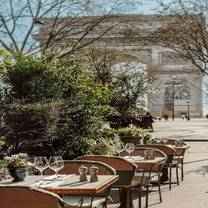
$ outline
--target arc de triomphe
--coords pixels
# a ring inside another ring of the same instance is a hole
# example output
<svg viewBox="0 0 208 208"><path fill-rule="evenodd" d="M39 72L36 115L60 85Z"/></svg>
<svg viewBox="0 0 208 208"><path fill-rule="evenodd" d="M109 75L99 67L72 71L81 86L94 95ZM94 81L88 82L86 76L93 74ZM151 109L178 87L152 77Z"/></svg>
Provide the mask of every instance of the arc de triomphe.
<svg viewBox="0 0 208 208"><path fill-rule="evenodd" d="M145 38L149 32L155 30L155 25L159 25L161 21L165 21L165 16L143 15L115 15L101 23L98 29L102 27L106 27L114 24L115 26L111 30L88 46L87 47L98 49L107 48L108 50L112 50L118 54L115 63L127 62L131 61L146 64L148 72L154 76L159 90L158 91L153 98L153 102L148 104L151 111L155 116L162 116L165 114L172 116L173 104L173 80L174 82L174 112L176 117L180 117L182 113L187 113L189 108L191 117L202 117L202 83L203 75L190 61L182 59L180 56L170 49L162 47L152 43L150 39L147 43ZM40 30L40 32L36 37L37 40L44 41L43 34L47 34L43 26ZM95 30L84 38L89 40L96 37L96 30ZM74 40L78 39L80 35L72 35L69 39ZM87 16L82 18L86 20Z"/></svg>

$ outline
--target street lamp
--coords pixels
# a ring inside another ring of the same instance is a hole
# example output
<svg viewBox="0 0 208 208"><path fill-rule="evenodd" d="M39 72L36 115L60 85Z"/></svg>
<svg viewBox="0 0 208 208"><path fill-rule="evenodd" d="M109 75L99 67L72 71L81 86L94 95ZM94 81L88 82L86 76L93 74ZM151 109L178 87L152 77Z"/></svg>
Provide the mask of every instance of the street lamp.
<svg viewBox="0 0 208 208"><path fill-rule="evenodd" d="M190 101L187 101L187 120L190 120Z"/></svg>
<svg viewBox="0 0 208 208"><path fill-rule="evenodd" d="M174 122L175 116L175 86L181 86L181 82L180 84L177 80L174 79L164 85L169 86L171 86L172 91L171 98L172 104L171 102L172 109L171 107L172 113L172 119Z"/></svg>

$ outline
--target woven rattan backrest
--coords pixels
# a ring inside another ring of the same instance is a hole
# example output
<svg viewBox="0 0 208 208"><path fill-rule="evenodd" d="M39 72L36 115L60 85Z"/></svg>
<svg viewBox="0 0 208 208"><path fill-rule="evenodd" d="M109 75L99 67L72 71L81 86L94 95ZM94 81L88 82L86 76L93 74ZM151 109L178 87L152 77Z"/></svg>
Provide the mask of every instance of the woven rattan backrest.
<svg viewBox="0 0 208 208"><path fill-rule="evenodd" d="M5 208L60 208L59 204L60 198L56 195L51 193L51 192L40 190L35 190L31 189L28 187L14 187L8 186L6 187L0 187L0 207Z"/></svg>
<svg viewBox="0 0 208 208"><path fill-rule="evenodd" d="M79 174L78 169L81 165L83 165L89 168L89 167L94 166L98 167L98 174L103 175L115 175L116 173L115 169L108 165L108 164L101 162L97 161L81 160L65 160L64 163L64 168L59 171L60 174ZM55 173L49 168L47 168L44 172L45 175L50 175ZM89 174L89 171L86 173Z"/></svg>
<svg viewBox="0 0 208 208"><path fill-rule="evenodd" d="M179 139L169 138L168 139L166 143L166 144L175 145L176 142L180 140ZM183 141L182 140L183 145L185 145L187 144Z"/></svg>
<svg viewBox="0 0 208 208"><path fill-rule="evenodd" d="M177 148L176 153L177 156L182 156L182 158L185 154L186 148ZM174 145L178 142L176 141L180 141L178 139L170 138L169 140L168 138L167 144L170 145ZM182 143L184 146L188 146L187 145L183 140Z"/></svg>

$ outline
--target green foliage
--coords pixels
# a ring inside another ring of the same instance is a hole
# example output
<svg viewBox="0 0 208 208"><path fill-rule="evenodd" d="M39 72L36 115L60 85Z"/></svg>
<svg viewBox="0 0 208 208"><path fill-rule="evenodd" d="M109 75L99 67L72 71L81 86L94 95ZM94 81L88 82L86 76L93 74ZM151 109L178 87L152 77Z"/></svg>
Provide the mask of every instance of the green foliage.
<svg viewBox="0 0 208 208"><path fill-rule="evenodd" d="M113 70L113 74L111 86L112 90L111 106L117 110L118 114L110 117L112 127L117 128L124 127L128 126L131 122L133 116L136 112L140 114L144 113L144 107L146 104L147 95L149 95L154 92L156 88L154 86L154 81L152 77L146 73L144 67L129 63L124 63L115 66Z"/></svg>
<svg viewBox="0 0 208 208"><path fill-rule="evenodd" d="M6 164L5 160L0 160L0 181L9 177L9 173L7 168L7 164Z"/></svg>
<svg viewBox="0 0 208 208"><path fill-rule="evenodd" d="M150 135L152 134L146 134L143 139L143 143L146 144L150 144L152 136Z"/></svg>
<svg viewBox="0 0 208 208"><path fill-rule="evenodd" d="M1 109L2 117L3 121L1 125L1 132L6 138L5 144L3 145L3 149L9 151L8 153L18 152L23 150L29 152L27 153L32 153L36 146L38 146L40 153L42 149L42 143L48 141L51 137L51 136L56 130L56 123L58 118L58 114L59 102L55 102L43 103L35 103L27 104L23 103L5 104Z"/></svg>
<svg viewBox="0 0 208 208"><path fill-rule="evenodd" d="M9 86L5 98L5 103L2 109L3 121L1 124L1 134L7 137L6 143L3 150L10 154L21 151L37 155L41 154L48 155L61 154L68 158L72 158L83 154L96 152L99 146L100 153L105 153L110 152L111 145L113 140L107 138L103 138L101 128L106 119L107 115L113 111L109 105L109 101L111 94L108 87L102 85L97 83L89 67L81 60L60 60L48 53L47 56L37 57L30 56L26 57L19 55L14 63L7 67L7 71L4 75L4 84Z"/></svg>
<svg viewBox="0 0 208 208"><path fill-rule="evenodd" d="M29 56L23 56L19 53L15 60L9 64L5 64L5 72L2 76L2 80L4 87L0 90L4 91L4 104L1 109L0 135L5 136L6 140L0 151L5 154L10 154L20 152L26 152L31 155L52 155L59 154L69 159L85 154L106 154L113 155L116 146L120 141L116 135L129 134L144 138L146 135L143 130L135 128L130 128L114 130L103 130L103 126L109 118L111 124L116 124L116 127L123 126L127 126L131 120L132 113L138 108L138 104L143 102L144 96L149 90L148 82L152 80L146 74L133 72L129 74L127 66L122 74L116 74L109 85L103 85L96 80L92 70L83 60L77 59L59 60L52 54L47 54L39 57Z"/></svg>
<svg viewBox="0 0 208 208"><path fill-rule="evenodd" d="M117 129L117 131L120 136L124 136L129 135L138 137L143 138L147 135L149 135L149 131L145 129L138 128L134 126L130 127L128 127Z"/></svg>
<svg viewBox="0 0 208 208"><path fill-rule="evenodd" d="M4 136L0 136L0 147L5 144L5 142L6 138Z"/></svg>
<svg viewBox="0 0 208 208"><path fill-rule="evenodd" d="M9 60L9 56L8 52L4 51L6 50L0 49L0 76L6 72L6 67L12 63L10 59Z"/></svg>
<svg viewBox="0 0 208 208"><path fill-rule="evenodd" d="M24 153L18 153L20 154L16 154L9 156L4 157L4 159L8 167L17 168L30 167L32 164L27 161L28 157L28 155Z"/></svg>
<svg viewBox="0 0 208 208"><path fill-rule="evenodd" d="M75 61L72 63L63 63L54 57L46 56L37 57L31 56L18 56L16 60L13 64L7 66L7 70L5 76L3 77L3 81L5 85L9 86L9 90L7 94L7 98L11 101L17 99L25 100L27 102L37 102L48 99L55 99L62 98L70 95L71 88L76 88L76 78L71 71L75 72L79 64Z"/></svg>
<svg viewBox="0 0 208 208"><path fill-rule="evenodd" d="M132 127L127 127L115 129L110 128L105 130L109 132L107 133L110 135L114 135L114 138L116 134L117 135L119 136L121 140L119 140L124 142L128 140L125 139L128 139L130 137L135 137L133 138L139 141L137 142L141 142L141 139L143 143L147 143L149 142L151 138L151 135L149 131L150 130L138 128L134 126L130 126ZM137 143L136 141L135 143Z"/></svg>

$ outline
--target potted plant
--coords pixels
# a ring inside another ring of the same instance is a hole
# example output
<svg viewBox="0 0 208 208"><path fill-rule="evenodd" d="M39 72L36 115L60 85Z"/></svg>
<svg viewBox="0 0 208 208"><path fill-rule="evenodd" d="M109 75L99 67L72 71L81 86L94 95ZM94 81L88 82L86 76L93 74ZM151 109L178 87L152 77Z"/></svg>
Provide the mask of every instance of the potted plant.
<svg viewBox="0 0 208 208"><path fill-rule="evenodd" d="M132 127L121 128L117 130L122 142L127 143L134 143L135 145L138 144L143 143L145 138L148 138L150 135L148 130L135 127L136 126L130 126Z"/></svg>
<svg viewBox="0 0 208 208"><path fill-rule="evenodd" d="M26 177L28 170L28 168L32 166L33 165L29 162L27 162L28 155L24 153L18 153L20 154L16 154L9 156L4 157L6 163L10 174L14 179L14 181L22 181Z"/></svg>

